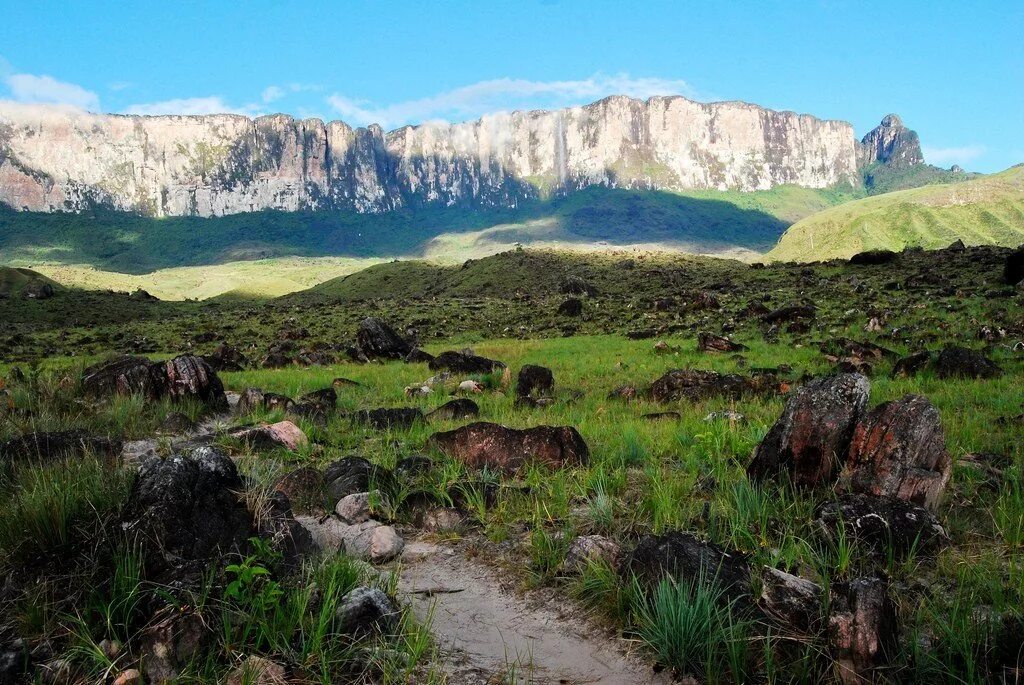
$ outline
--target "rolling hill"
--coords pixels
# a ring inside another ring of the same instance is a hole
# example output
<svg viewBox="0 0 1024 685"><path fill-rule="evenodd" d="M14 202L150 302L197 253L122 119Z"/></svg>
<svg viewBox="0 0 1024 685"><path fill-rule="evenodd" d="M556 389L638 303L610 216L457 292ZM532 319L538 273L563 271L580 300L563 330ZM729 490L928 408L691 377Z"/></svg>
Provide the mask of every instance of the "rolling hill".
<svg viewBox="0 0 1024 685"><path fill-rule="evenodd" d="M992 244L1013 247L1024 242L1024 165L1018 165L1003 172L962 182L931 185L873 196L841 204L805 218L791 226L767 255L768 259L779 261L817 261L835 258L847 258L859 252L872 249L900 250L907 247L941 248L959 239L968 245Z"/></svg>
<svg viewBox="0 0 1024 685"><path fill-rule="evenodd" d="M16 268L0 266L0 299L20 297L27 287L48 284L55 290L61 287L58 283L35 271L25 268Z"/></svg>

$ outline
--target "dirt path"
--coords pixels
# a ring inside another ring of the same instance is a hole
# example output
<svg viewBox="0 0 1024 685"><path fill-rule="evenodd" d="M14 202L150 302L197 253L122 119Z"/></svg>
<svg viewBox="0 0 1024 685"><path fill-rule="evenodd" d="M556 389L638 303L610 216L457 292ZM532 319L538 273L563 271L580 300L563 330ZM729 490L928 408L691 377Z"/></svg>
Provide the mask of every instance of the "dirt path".
<svg viewBox="0 0 1024 685"><path fill-rule="evenodd" d="M422 621L432 616L432 629L444 655L452 685L495 683L547 683L623 685L672 682L667 676L655 674L650 667L627 654L628 643L606 637L584 620L569 613L574 610L572 606L531 593L520 596L504 588L497 571L448 548L412 542L407 548L398 589Z"/></svg>

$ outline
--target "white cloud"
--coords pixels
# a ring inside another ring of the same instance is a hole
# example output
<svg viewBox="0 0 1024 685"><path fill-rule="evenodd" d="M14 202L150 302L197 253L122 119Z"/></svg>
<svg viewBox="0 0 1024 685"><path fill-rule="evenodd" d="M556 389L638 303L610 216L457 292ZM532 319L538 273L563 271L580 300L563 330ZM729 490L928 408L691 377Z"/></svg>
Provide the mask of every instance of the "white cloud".
<svg viewBox="0 0 1024 685"><path fill-rule="evenodd" d="M150 103L140 103L131 105L124 109L122 113L134 115L165 115L169 114L182 115L199 115L229 113L252 115L258 113L259 107L252 104L239 107L231 106L218 96L210 96L206 97L182 98Z"/></svg>
<svg viewBox="0 0 1024 685"><path fill-rule="evenodd" d="M978 144L974 144L958 147L948 147L944 148L924 147L922 151L927 162L935 165L942 166L953 164L958 164L962 165L970 162L978 158L986 152L985 146Z"/></svg>
<svg viewBox="0 0 1024 685"><path fill-rule="evenodd" d="M125 81L117 81L109 84L108 86L110 90L115 91L121 91L133 87L134 85L133 83Z"/></svg>
<svg viewBox="0 0 1024 685"><path fill-rule="evenodd" d="M3 76L3 81L8 88L13 99L21 102L70 105L82 109L93 111L99 111L99 97L95 93L75 84L61 81L47 75L36 75L20 73L14 73Z"/></svg>
<svg viewBox="0 0 1024 685"><path fill-rule="evenodd" d="M433 96L380 106L367 101L334 94L326 100L336 112L351 123L359 125L377 123L386 128L438 119L453 121L474 119L488 113L518 109L556 108L583 104L609 95L616 94L645 99L655 95L694 95L693 89L683 79L635 78L625 74L611 76L597 74L586 79L562 81L536 81L506 78L483 81L440 93Z"/></svg>
<svg viewBox="0 0 1024 685"><path fill-rule="evenodd" d="M261 98L263 102L268 104L284 97L285 91L278 86L272 85L264 89L261 95Z"/></svg>

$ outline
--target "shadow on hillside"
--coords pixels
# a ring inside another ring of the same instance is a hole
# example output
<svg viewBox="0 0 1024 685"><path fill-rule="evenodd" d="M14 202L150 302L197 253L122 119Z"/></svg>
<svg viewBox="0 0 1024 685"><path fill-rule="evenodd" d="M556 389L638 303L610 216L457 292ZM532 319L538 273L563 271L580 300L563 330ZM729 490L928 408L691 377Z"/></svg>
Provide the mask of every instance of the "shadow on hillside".
<svg viewBox="0 0 1024 685"><path fill-rule="evenodd" d="M547 200L530 200L510 209L424 206L378 214L361 214L351 211L295 212L269 211L212 218L188 217L149 218L100 208L78 214L54 214L0 211L0 263L18 260L90 264L98 268L137 274L168 267L201 265L284 256L340 256L363 257L421 256L429 243L441 236L466 236L486 229L488 242L528 244L538 239L572 243L606 243L611 246L655 243L706 252L720 252L735 248L763 251L773 246L789 224L766 212L738 207L730 201L685 196L669 192L590 187ZM536 222L543 223L541 235L534 228Z"/></svg>

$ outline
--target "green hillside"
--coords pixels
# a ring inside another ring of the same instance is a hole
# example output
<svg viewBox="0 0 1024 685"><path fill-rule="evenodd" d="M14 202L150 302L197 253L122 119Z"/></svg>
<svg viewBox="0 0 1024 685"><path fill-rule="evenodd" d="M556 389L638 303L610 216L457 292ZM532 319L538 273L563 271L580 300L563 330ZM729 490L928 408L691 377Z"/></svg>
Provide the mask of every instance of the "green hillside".
<svg viewBox="0 0 1024 685"><path fill-rule="evenodd" d="M497 253L520 243L564 247L643 245L693 252L728 253L735 250L761 252L771 247L790 224L817 211L856 196L854 190L816 190L787 186L753 193L706 191L683 193L613 189L593 187L564 196L511 209L476 210L460 207L402 210L380 214L359 214L351 212L292 213L273 211L209 218L187 217L151 218L99 209L81 214L22 213L0 208L0 263L16 266L74 265L138 275L162 269L284 257L329 257L386 258L401 256L420 256L454 261Z"/></svg>
<svg viewBox="0 0 1024 685"><path fill-rule="evenodd" d="M875 249L901 250L906 247L919 246L928 249L943 247L959 239L969 245L989 244L1015 246L1024 242L1024 165L1019 165L1000 173L962 182L932 185L874 196L842 204L801 220L789 228L768 255L768 259L788 261L812 261L849 257L864 250Z"/></svg>
<svg viewBox="0 0 1024 685"><path fill-rule="evenodd" d="M16 268L0 266L0 299L19 297L25 288L36 283L47 283L56 290L61 287L56 283L38 272L25 268Z"/></svg>

